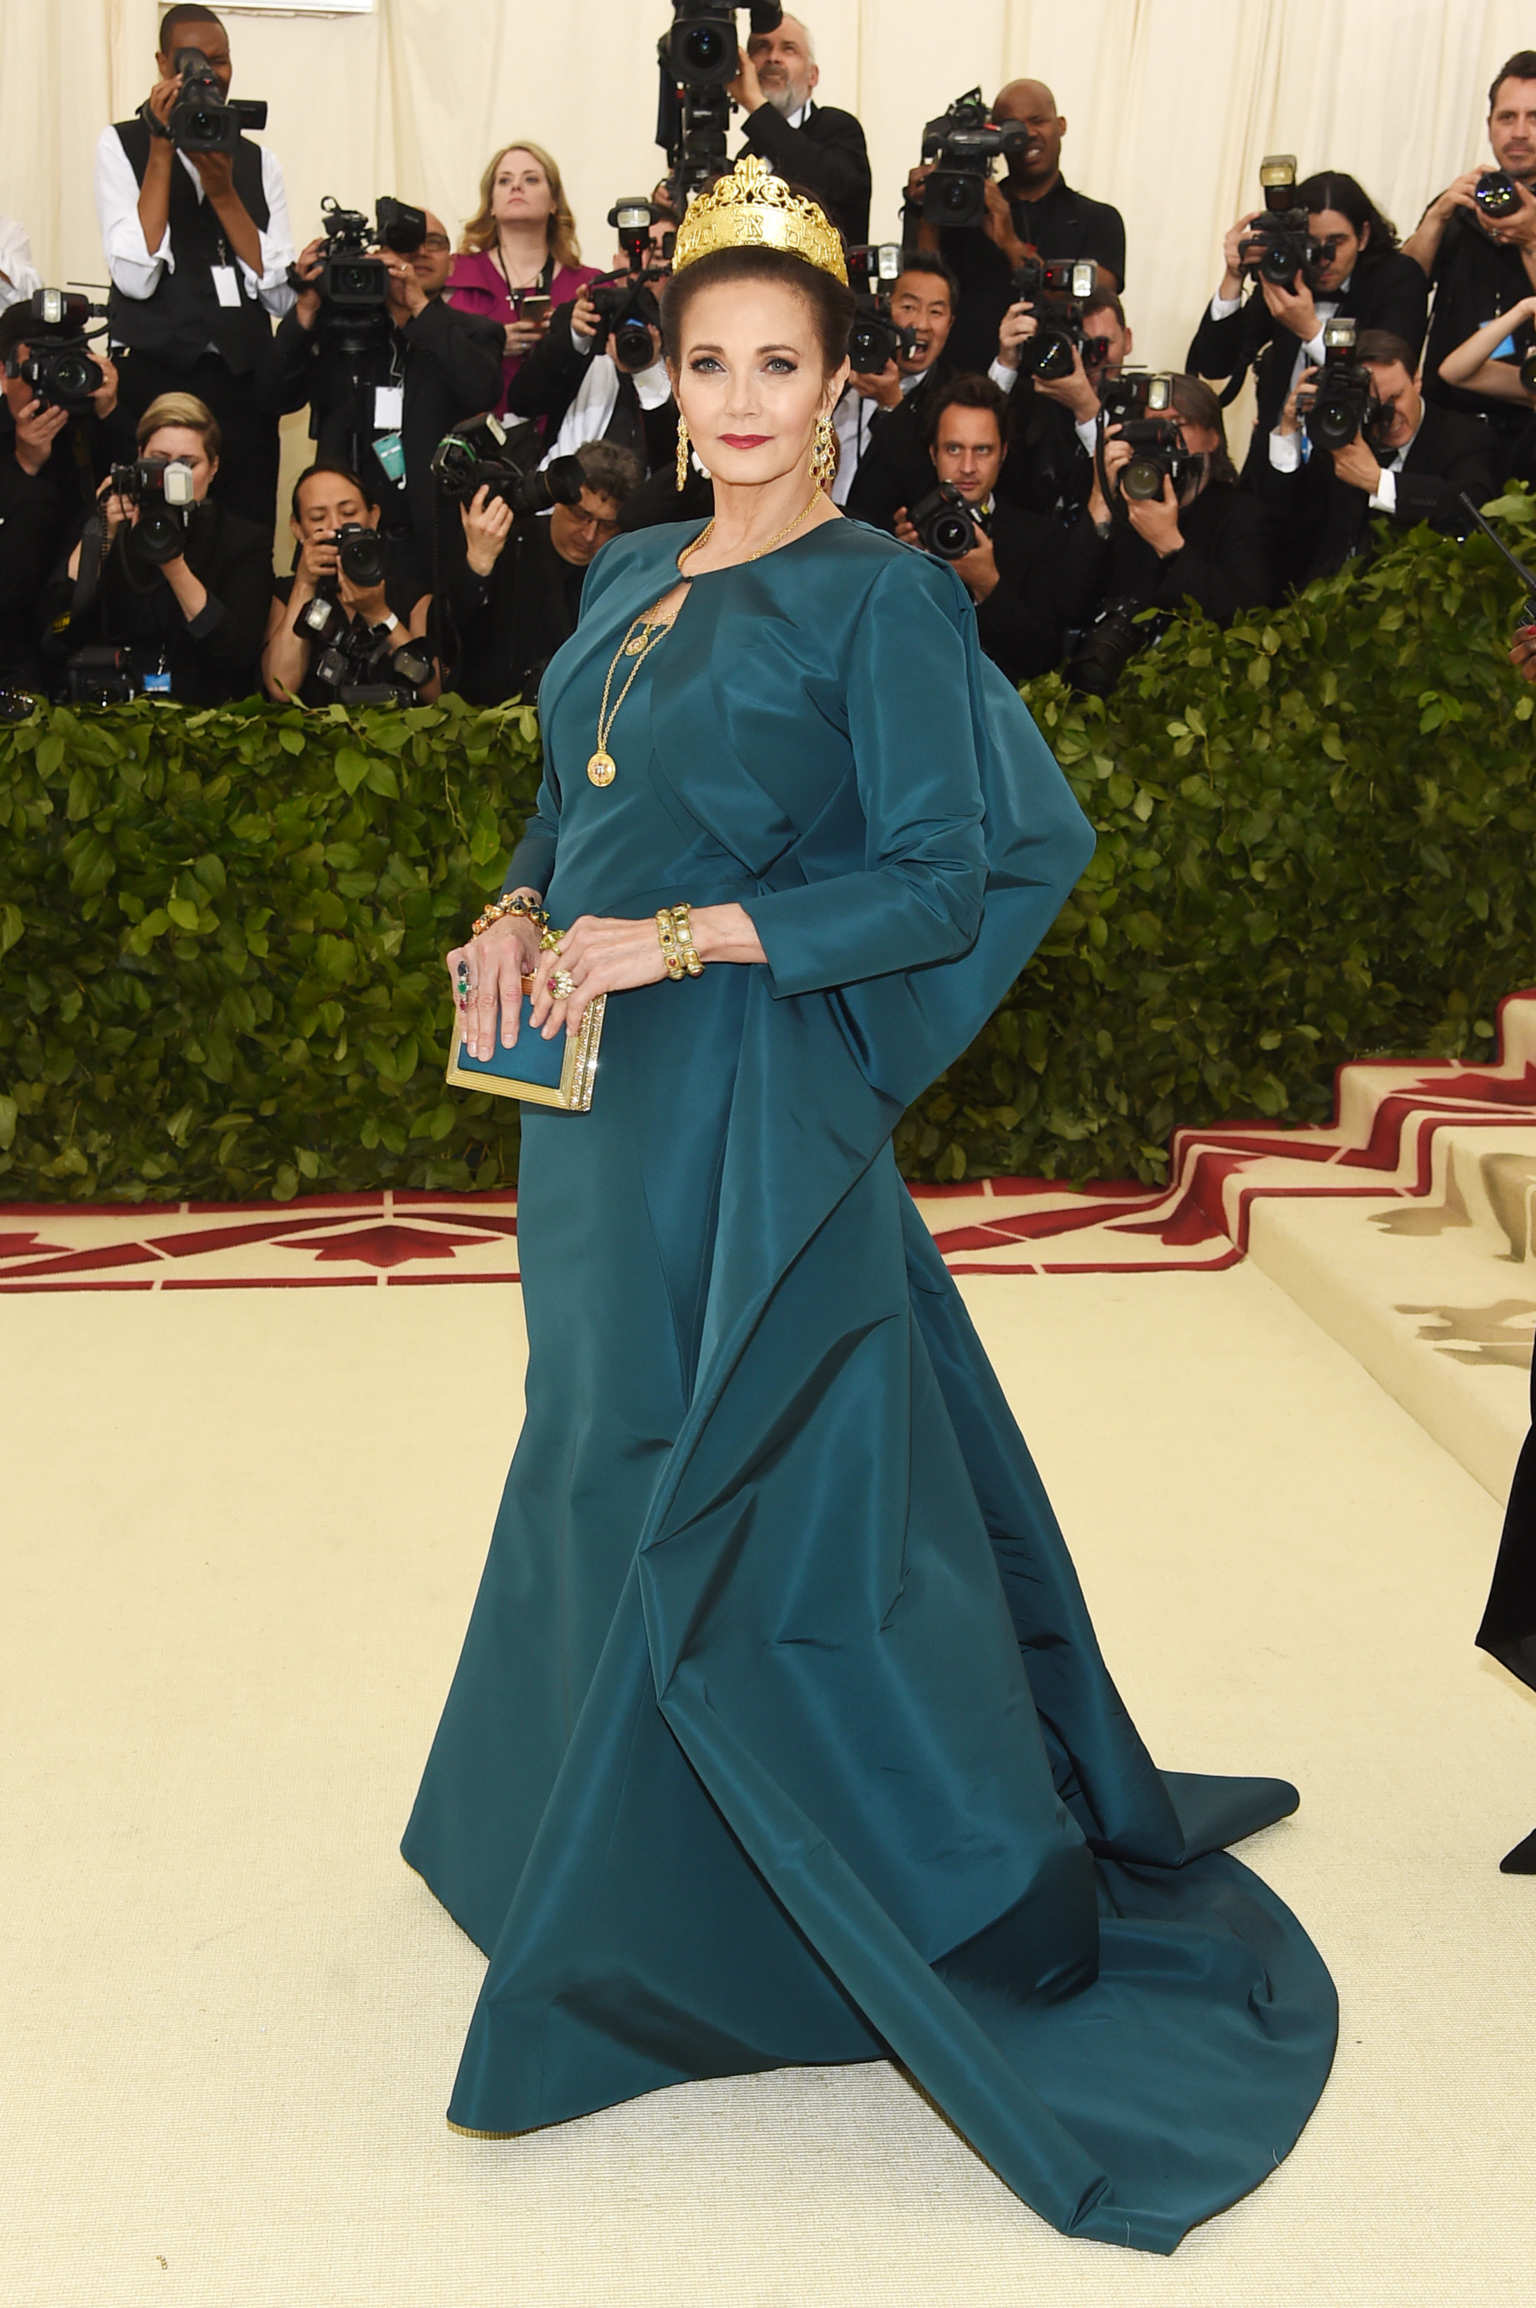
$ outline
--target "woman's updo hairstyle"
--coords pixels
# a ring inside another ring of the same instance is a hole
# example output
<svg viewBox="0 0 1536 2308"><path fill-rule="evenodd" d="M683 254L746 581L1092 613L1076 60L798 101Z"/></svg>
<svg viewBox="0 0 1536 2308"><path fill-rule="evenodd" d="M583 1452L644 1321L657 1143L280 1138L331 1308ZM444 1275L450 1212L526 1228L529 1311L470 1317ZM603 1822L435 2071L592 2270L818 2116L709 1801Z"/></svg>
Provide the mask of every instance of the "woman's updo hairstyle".
<svg viewBox="0 0 1536 2308"><path fill-rule="evenodd" d="M660 302L664 353L674 369L681 368L686 316L694 297L704 289L748 283L781 285L797 293L810 308L826 375L830 376L845 360L856 302L850 289L828 272L794 252L766 246L745 245L713 251L696 259L667 281Z"/></svg>

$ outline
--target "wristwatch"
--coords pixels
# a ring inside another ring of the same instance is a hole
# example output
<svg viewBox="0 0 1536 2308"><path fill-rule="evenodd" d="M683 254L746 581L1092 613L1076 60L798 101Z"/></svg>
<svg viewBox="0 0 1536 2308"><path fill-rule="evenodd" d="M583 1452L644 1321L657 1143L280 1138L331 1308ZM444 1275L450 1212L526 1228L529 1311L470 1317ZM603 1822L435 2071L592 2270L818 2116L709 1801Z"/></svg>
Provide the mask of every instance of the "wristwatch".
<svg viewBox="0 0 1536 2308"><path fill-rule="evenodd" d="M370 627L371 637L380 640L388 638L399 626L399 620L395 613L387 610L384 619Z"/></svg>

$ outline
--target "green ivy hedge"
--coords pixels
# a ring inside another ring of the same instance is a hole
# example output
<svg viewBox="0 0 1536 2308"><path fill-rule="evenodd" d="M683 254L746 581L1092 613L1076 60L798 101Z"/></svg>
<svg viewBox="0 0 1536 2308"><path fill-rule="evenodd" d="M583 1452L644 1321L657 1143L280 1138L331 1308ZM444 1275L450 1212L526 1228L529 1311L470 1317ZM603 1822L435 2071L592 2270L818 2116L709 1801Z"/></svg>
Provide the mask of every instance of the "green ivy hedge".
<svg viewBox="0 0 1536 2308"><path fill-rule="evenodd" d="M903 1121L897 1149L908 1175L1162 1176L1172 1126L1259 1115L1306 1122L1327 1114L1335 1065L1369 1053L1488 1055L1497 997L1536 976L1531 889L1536 810L1531 697L1503 657L1516 594L1492 549L1414 533L1373 563L1224 633L1194 619L1137 660L1109 704L1072 699L1054 676L1031 685L1029 700L1100 836L1096 856L1044 948L980 1039ZM538 783L536 716L521 704L480 714L452 699L399 714L245 706L198 714L145 704L97 712L50 709L0 735L0 1199L288 1198L303 1190L491 1185L512 1174L516 1106L442 1086L446 1009L441 958L498 875ZM1536 558L1536 505L1517 492L1499 505L1512 541Z"/></svg>

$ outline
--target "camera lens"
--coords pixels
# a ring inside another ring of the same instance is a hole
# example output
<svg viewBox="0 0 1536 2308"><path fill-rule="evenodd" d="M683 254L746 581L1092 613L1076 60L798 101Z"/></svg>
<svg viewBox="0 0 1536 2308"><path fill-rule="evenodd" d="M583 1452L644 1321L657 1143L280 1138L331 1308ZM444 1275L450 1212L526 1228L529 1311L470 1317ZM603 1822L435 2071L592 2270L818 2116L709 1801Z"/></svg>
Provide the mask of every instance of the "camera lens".
<svg viewBox="0 0 1536 2308"><path fill-rule="evenodd" d="M56 392L77 397L88 397L92 389L91 371L96 365L81 355L61 352L52 363L52 384Z"/></svg>
<svg viewBox="0 0 1536 2308"><path fill-rule="evenodd" d="M1120 485L1122 496L1133 501L1151 501L1161 497L1164 478L1162 466L1155 457L1143 454L1131 458L1121 470Z"/></svg>
<svg viewBox="0 0 1536 2308"><path fill-rule="evenodd" d="M688 66L699 72L709 72L719 69L725 57L725 40L719 28L711 24L701 24L690 29L682 45L683 59Z"/></svg>

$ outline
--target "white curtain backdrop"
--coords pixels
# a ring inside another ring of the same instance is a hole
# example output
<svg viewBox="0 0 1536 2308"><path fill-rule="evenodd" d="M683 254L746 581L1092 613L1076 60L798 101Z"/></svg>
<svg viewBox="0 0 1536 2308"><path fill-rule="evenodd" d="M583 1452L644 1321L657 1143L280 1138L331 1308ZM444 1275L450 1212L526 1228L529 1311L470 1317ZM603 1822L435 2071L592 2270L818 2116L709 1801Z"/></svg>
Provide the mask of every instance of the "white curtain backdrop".
<svg viewBox="0 0 1536 2308"><path fill-rule="evenodd" d="M925 120L975 82L989 95L1022 73L1048 80L1070 125L1063 160L1070 182L1121 207L1129 229L1127 303L1141 360L1176 366L1218 273L1221 235L1234 214L1257 201L1257 162L1270 149L1297 152L1303 172L1327 164L1351 170L1406 233L1429 196L1482 155L1487 81L1507 53L1536 40L1536 8L1509 0L1144 0L814 0L807 13L822 65L821 97L862 117L874 165L873 237L895 237L899 192ZM283 163L298 240L316 229L322 194L364 207L381 191L427 202L457 235L490 152L514 136L532 136L556 153L574 203L585 258L607 265L613 239L603 219L615 196L648 188L662 171L655 143L655 38L670 20L668 0L380 0L373 15L317 17L227 7L238 93L270 100L269 143ZM102 123L128 114L148 90L160 9L155 0L0 0L0 208L26 222L45 281L105 279L92 201L92 151Z"/></svg>

